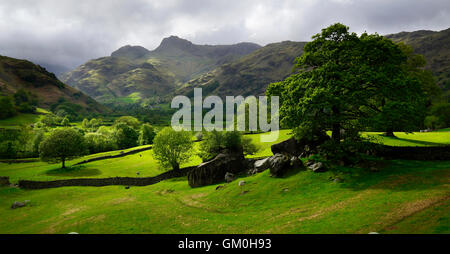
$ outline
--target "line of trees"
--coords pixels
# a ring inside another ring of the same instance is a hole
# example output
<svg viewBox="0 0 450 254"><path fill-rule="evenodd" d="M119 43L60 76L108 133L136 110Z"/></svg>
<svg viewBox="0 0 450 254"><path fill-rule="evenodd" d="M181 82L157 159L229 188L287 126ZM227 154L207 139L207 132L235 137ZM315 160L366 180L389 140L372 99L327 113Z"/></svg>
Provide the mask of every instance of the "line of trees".
<svg viewBox="0 0 450 254"><path fill-rule="evenodd" d="M63 162L67 159L83 155L111 151L119 149L125 149L141 145L151 145L156 134L154 129L150 124L142 123L133 117L126 116L116 119L112 126L104 126L102 119L96 119L84 120L80 128L72 125L66 116L63 118L53 114L47 114L41 118L41 120L33 125L16 130L0 130L0 158L5 158L9 159L16 158L41 157L43 160L52 162L54 161ZM70 148L62 149L67 143L59 141L62 139L68 140L68 144L74 144Z"/></svg>

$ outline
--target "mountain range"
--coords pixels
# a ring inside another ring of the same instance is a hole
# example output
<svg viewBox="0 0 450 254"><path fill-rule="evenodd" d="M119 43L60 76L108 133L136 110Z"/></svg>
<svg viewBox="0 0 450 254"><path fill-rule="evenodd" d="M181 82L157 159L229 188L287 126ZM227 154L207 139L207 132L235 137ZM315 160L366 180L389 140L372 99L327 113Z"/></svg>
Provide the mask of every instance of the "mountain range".
<svg viewBox="0 0 450 254"><path fill-rule="evenodd" d="M268 84L282 80L291 74L295 58L302 54L305 42L287 41L269 44L263 47L253 43L240 43L232 45L198 45L175 36L171 36L162 40L161 44L154 50L149 50L141 46L124 46L115 51L109 56L91 60L73 70L62 75L61 80L41 66L28 61L0 56L0 94L5 95L12 94L22 88L38 96L40 107L55 110L62 104L74 106L78 111L100 113L108 112L108 108L100 104L121 104L145 103L150 106L168 102L176 95L193 96L193 88L202 87L204 95L234 96L263 95ZM415 52L424 55L427 61L426 68L432 71L440 87L447 93L450 89L450 28L439 32L425 30L385 35L396 42L403 42L412 46Z"/></svg>
<svg viewBox="0 0 450 254"><path fill-rule="evenodd" d="M297 42L287 41L269 44L263 47L252 43L241 43L233 45L197 45L175 36L171 36L162 40L161 44L153 51L140 46L125 46L113 52L110 56L92 60L63 75L62 80L68 84L80 90L102 103L110 103L123 102L129 103L147 101L151 104L156 104L169 101L173 96L182 94L188 96L193 94L193 88L199 87L203 88L204 95L234 96L239 95L263 95L268 84L282 80L291 74L295 58L302 54L305 42ZM446 90L450 89L450 28L439 32L429 31L403 32L385 36L396 42L402 41L412 46L416 53L423 54L427 60L427 68L431 70L435 76L439 85Z"/></svg>

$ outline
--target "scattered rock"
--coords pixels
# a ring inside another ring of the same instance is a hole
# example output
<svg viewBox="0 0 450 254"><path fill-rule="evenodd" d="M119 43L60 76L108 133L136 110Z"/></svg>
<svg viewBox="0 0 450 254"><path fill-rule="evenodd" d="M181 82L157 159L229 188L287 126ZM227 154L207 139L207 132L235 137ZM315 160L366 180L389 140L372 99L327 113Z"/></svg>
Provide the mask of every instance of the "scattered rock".
<svg viewBox="0 0 450 254"><path fill-rule="evenodd" d="M139 170L138 172L136 172L137 175L141 175L140 174Z"/></svg>
<svg viewBox="0 0 450 254"><path fill-rule="evenodd" d="M125 189L130 189L130 186L126 186Z"/></svg>
<svg viewBox="0 0 450 254"><path fill-rule="evenodd" d="M247 183L244 181L240 181L238 185L238 186L242 187Z"/></svg>
<svg viewBox="0 0 450 254"><path fill-rule="evenodd" d="M288 192L289 190L290 189L287 188L283 189L284 192Z"/></svg>
<svg viewBox="0 0 450 254"><path fill-rule="evenodd" d="M327 170L325 166L322 162L318 162L316 163L315 163L308 167L310 169L314 172L318 173L321 172L326 172Z"/></svg>
<svg viewBox="0 0 450 254"><path fill-rule="evenodd" d="M377 232L369 232L371 233L367 233L370 234L380 234Z"/></svg>
<svg viewBox="0 0 450 254"><path fill-rule="evenodd" d="M67 233L70 234L80 234L76 232L69 232L71 233Z"/></svg>
<svg viewBox="0 0 450 254"><path fill-rule="evenodd" d="M267 158L259 160L254 163L254 166L256 173L260 173L266 170L270 167L270 157Z"/></svg>
<svg viewBox="0 0 450 254"><path fill-rule="evenodd" d="M315 162L311 160L307 162L306 165L308 167L313 166L311 165L315 164Z"/></svg>
<svg viewBox="0 0 450 254"><path fill-rule="evenodd" d="M283 154L275 154L274 156L270 157L269 164L270 162L270 172L272 176L276 177L280 177L284 175L290 168L290 161L289 157Z"/></svg>
<svg viewBox="0 0 450 254"><path fill-rule="evenodd" d="M225 180L228 184L229 183L235 180L235 175L233 173L227 172L225 175Z"/></svg>
<svg viewBox="0 0 450 254"><path fill-rule="evenodd" d="M216 190L222 189L224 186L220 185L216 187Z"/></svg>
<svg viewBox="0 0 450 254"><path fill-rule="evenodd" d="M18 201L14 202L11 206L11 209L15 209L19 208L24 207L26 206L26 202L19 202Z"/></svg>
<svg viewBox="0 0 450 254"><path fill-rule="evenodd" d="M249 193L248 189L247 191L243 191L241 194L241 195L245 195L245 194Z"/></svg>

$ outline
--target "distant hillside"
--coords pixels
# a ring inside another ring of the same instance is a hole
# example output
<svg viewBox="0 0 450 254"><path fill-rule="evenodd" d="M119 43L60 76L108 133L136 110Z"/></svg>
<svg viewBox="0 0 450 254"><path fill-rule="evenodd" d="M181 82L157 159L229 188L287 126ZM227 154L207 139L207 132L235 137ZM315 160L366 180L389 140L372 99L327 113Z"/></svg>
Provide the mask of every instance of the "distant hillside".
<svg viewBox="0 0 450 254"><path fill-rule="evenodd" d="M131 101L143 98L149 98L155 100L160 100L167 96L192 78L212 70L220 65L231 62L260 48L258 44L248 43L241 43L233 45L197 45L175 36L164 38L158 48L152 51L139 46L125 46L112 53L110 57L105 57L89 61L73 71L63 75L63 80L70 85L86 93L101 102L122 101Z"/></svg>
<svg viewBox="0 0 450 254"><path fill-rule="evenodd" d="M427 61L427 68L431 70L437 79L439 85L445 90L450 90L450 28L445 30L437 32L433 31L426 31L424 30L412 32L404 32L388 35L386 37L391 39L396 42L403 42L411 46L415 52L424 55Z"/></svg>
<svg viewBox="0 0 450 254"><path fill-rule="evenodd" d="M269 83L280 81L291 75L295 58L301 55L306 42L299 42L285 41L285 42L269 44L238 60L221 66L212 71L190 81L182 88L177 91L179 93L191 95L194 87L202 87L205 94L212 94L221 96L234 95L263 95Z"/></svg>
<svg viewBox="0 0 450 254"><path fill-rule="evenodd" d="M88 96L58 80L54 74L49 72L44 68L29 61L16 59L4 56L0 56L0 95L6 95L13 94L21 88L37 96L38 100L38 106L47 109L56 109L61 106L69 107L79 112L88 112L101 113L108 110Z"/></svg>

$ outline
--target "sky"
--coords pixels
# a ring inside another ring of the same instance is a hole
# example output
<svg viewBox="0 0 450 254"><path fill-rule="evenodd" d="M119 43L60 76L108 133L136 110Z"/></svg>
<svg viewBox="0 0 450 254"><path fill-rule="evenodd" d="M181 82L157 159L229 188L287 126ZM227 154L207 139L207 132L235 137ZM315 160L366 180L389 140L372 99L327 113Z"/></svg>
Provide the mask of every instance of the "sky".
<svg viewBox="0 0 450 254"><path fill-rule="evenodd" d="M196 44L232 44L242 42L253 42L261 45L288 40L295 41L307 41L315 34L328 25L339 22L349 26L351 31L361 33L366 31L370 33L388 34L404 31L429 30L440 31L450 27L450 1L446 0L157 0L1 0L0 5L0 55L30 60L56 72L73 69L91 59L109 55L115 50L124 45L139 45L151 50L157 47L163 38L174 35L187 39Z"/></svg>

